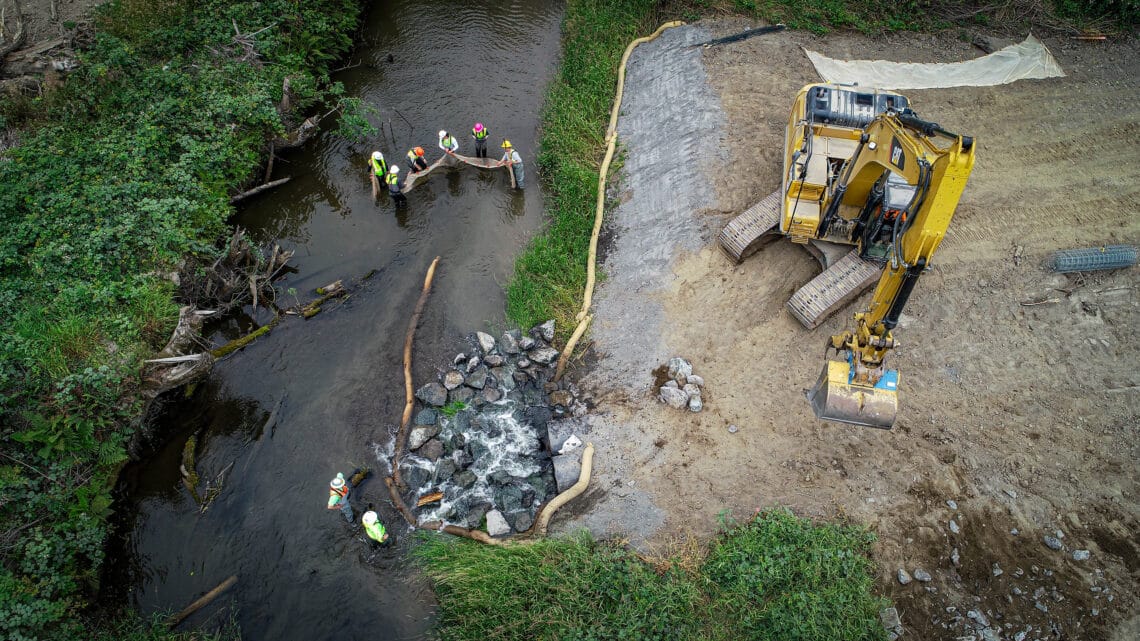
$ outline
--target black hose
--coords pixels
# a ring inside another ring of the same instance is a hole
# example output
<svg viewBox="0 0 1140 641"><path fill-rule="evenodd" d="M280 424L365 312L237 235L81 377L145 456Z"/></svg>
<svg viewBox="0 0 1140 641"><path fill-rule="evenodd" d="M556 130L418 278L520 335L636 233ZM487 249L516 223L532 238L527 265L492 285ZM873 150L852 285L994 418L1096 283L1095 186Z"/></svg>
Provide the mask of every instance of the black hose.
<svg viewBox="0 0 1140 641"><path fill-rule="evenodd" d="M746 30L736 34L719 38L696 44L689 46L694 47L700 46L707 47L734 42L746 39L755 36L781 31L785 29L785 25L781 23L775 25Z"/></svg>

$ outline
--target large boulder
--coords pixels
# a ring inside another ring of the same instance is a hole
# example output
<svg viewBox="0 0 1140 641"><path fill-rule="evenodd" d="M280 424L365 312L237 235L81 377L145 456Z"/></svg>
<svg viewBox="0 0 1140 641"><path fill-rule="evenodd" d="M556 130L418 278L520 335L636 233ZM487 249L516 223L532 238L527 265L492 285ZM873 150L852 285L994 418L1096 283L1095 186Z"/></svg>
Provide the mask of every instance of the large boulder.
<svg viewBox="0 0 1140 641"><path fill-rule="evenodd" d="M693 374L693 369L691 363L680 357L674 357L669 360L667 364L668 368L668 375L671 379L676 380L679 384L684 385L687 381L687 377Z"/></svg>
<svg viewBox="0 0 1140 641"><path fill-rule="evenodd" d="M443 483L449 480L455 475L458 470L458 465L452 458L444 458L438 462L436 469L435 480L436 483Z"/></svg>
<svg viewBox="0 0 1140 641"><path fill-rule="evenodd" d="M409 433L407 444L408 449L412 451L418 450L422 446L429 440L432 439L440 433L441 429L440 425L421 425L412 428Z"/></svg>
<svg viewBox="0 0 1140 641"><path fill-rule="evenodd" d="M478 528L483 518L493 506L489 502L481 501L471 505L466 515L465 524L468 528Z"/></svg>
<svg viewBox="0 0 1140 641"><path fill-rule="evenodd" d="M444 447L441 441L437 439L431 439L422 446L418 452L419 455L433 462L438 460L443 455Z"/></svg>
<svg viewBox="0 0 1140 641"><path fill-rule="evenodd" d="M475 395L475 391L469 387L461 386L449 392L447 397L449 402L454 403L463 403L465 406L470 404Z"/></svg>
<svg viewBox="0 0 1140 641"><path fill-rule="evenodd" d="M494 499L497 506L507 513L515 512L523 509L522 503L523 493L522 488L514 484L508 484L496 488L494 492Z"/></svg>
<svg viewBox="0 0 1140 641"><path fill-rule="evenodd" d="M431 475L431 471L418 465L409 463L401 466L401 473L402 479L409 488L416 489L425 486L429 480Z"/></svg>
<svg viewBox="0 0 1140 641"><path fill-rule="evenodd" d="M417 413L413 422L414 425L436 425L438 417L437 413L434 409L426 408Z"/></svg>
<svg viewBox="0 0 1140 641"><path fill-rule="evenodd" d="M555 321L552 319L534 327L530 330L530 334L534 337L543 339L548 343L554 339L555 333Z"/></svg>
<svg viewBox="0 0 1140 641"><path fill-rule="evenodd" d="M484 401L488 403L494 403L500 400L503 394L496 388L492 387L487 387L481 391L481 395Z"/></svg>
<svg viewBox="0 0 1140 641"><path fill-rule="evenodd" d="M548 365L558 359L559 355L558 351L548 346L540 346L542 347L537 347L529 353L529 358L534 362L546 365Z"/></svg>
<svg viewBox="0 0 1140 641"><path fill-rule="evenodd" d="M513 519L515 532L524 532L530 529L534 522L533 516L527 511L522 511L509 516Z"/></svg>
<svg viewBox="0 0 1140 641"><path fill-rule="evenodd" d="M517 354L520 352L520 348L518 340L519 330L512 330L504 332L500 340L500 344L503 352L510 355Z"/></svg>
<svg viewBox="0 0 1140 641"><path fill-rule="evenodd" d="M448 395L448 390L441 384L437 382L433 382L424 385L416 391L415 396L420 400L427 405L440 407L447 403Z"/></svg>
<svg viewBox="0 0 1140 641"><path fill-rule="evenodd" d="M537 343L535 339L528 336L522 336L519 341L519 346L521 350L528 351L534 348Z"/></svg>
<svg viewBox="0 0 1140 641"><path fill-rule="evenodd" d="M453 369L446 372L443 377L443 383L442 383L446 390L452 390L462 385L465 377L463 373Z"/></svg>
<svg viewBox="0 0 1140 641"><path fill-rule="evenodd" d="M584 419L572 418L555 420L548 423L547 428L549 448L551 453L555 453L562 449L567 439L571 436L577 434L579 439L589 431L588 422Z"/></svg>
<svg viewBox="0 0 1140 641"><path fill-rule="evenodd" d="M686 407L689 402L689 395L679 388L662 386L659 390L659 400L673 408L680 409Z"/></svg>
<svg viewBox="0 0 1140 641"><path fill-rule="evenodd" d="M478 390L482 390L486 386L488 377L488 370L484 367L479 367L466 378L464 382L467 386Z"/></svg>
<svg viewBox="0 0 1140 641"><path fill-rule="evenodd" d="M468 373L472 373L478 368L481 363L481 358L478 356L472 356L467 362L464 370Z"/></svg>
<svg viewBox="0 0 1140 641"><path fill-rule="evenodd" d="M453 480L454 483L461 488L465 489L469 489L475 485L478 479L476 475L469 470L462 470L454 475Z"/></svg>
<svg viewBox="0 0 1140 641"><path fill-rule="evenodd" d="M488 334L477 330L476 334L476 338L479 345L484 354L490 353L495 347L496 343L495 338Z"/></svg>
<svg viewBox="0 0 1140 641"><path fill-rule="evenodd" d="M581 471L580 452L576 451L569 454L556 456L552 457L554 468L554 473L558 492L562 492L574 485L578 481Z"/></svg>
<svg viewBox="0 0 1140 641"><path fill-rule="evenodd" d="M489 535L493 537L504 536L510 534L511 529L503 515L499 510L492 510L486 514L487 522L487 531Z"/></svg>

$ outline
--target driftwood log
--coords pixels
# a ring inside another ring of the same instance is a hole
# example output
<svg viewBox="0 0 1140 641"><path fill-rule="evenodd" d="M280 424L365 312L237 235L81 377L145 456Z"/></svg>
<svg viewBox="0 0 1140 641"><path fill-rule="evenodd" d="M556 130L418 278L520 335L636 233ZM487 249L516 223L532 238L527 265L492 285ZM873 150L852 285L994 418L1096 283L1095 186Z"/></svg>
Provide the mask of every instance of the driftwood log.
<svg viewBox="0 0 1140 641"><path fill-rule="evenodd" d="M211 602L218 596L237 582L237 575L232 575L216 587L192 603L176 615L172 616L168 621L168 627L172 629L179 625L184 620L195 612Z"/></svg>
<svg viewBox="0 0 1140 641"><path fill-rule="evenodd" d="M403 368L405 383L406 402L394 448L392 466L392 480L398 488L405 488L401 478L399 466L405 449L408 435L408 430L415 402L413 387L411 367L412 363L412 348L415 331L431 288L435 270L440 260L438 255L430 265L425 278L421 294L411 317L405 339L403 357Z"/></svg>

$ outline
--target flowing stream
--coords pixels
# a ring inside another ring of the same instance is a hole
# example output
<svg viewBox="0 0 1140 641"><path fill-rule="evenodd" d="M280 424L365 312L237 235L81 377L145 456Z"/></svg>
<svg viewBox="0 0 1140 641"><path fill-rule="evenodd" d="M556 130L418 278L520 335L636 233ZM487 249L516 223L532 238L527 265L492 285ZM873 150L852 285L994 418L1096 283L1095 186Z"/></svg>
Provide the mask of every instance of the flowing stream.
<svg viewBox="0 0 1140 641"><path fill-rule="evenodd" d="M357 145L325 132L301 150L279 157L273 177L294 176L291 182L249 203L234 220L260 242L278 241L293 251L296 271L277 284L282 308L314 297L313 289L339 279L354 281L375 269L375 274L343 301L308 321L288 317L267 336L222 361L190 397L168 401L156 428L168 440L155 454L125 470L118 489L118 534L111 546L105 583L112 599L125 599L145 613L178 610L232 574L239 580L222 598L187 621L208 628L233 613L246 639L301 640L343 638L408 639L422 637L433 621L433 594L407 560L408 538L377 474L355 492L356 525L350 527L336 511L325 510L329 479L362 464L381 469L403 408L402 348L406 326L429 264L437 254L443 258L416 338L415 383L424 383L459 349L459 337L477 328L502 333L505 285L520 247L542 226L542 199L534 159L541 102L557 62L562 4L537 1L487 2L378 2L365 18L357 47L338 76L350 93L379 108L384 135ZM510 138L527 163L527 190L512 192L506 171L489 172L471 167L437 171L410 193L407 208L396 211L385 193L374 205L364 163L376 146L403 169L406 150L420 144L434 161L438 129L456 132L465 154L474 153L469 131L477 120L491 129L489 153L498 156L501 139ZM196 436L201 487L232 463L223 491L203 514L181 482L179 467L183 445ZM395 544L375 553L364 541L358 515L372 502L394 534ZM217 345L271 319L265 309L219 326L211 338ZM273 429L261 431L268 415L280 403Z"/></svg>

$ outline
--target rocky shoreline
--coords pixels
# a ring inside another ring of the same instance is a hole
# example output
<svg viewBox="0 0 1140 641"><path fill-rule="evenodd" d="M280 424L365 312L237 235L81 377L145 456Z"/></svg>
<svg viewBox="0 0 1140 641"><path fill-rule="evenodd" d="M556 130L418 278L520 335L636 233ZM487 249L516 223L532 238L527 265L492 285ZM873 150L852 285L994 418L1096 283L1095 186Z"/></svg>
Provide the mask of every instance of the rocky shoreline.
<svg viewBox="0 0 1140 641"><path fill-rule="evenodd" d="M579 473L577 448L582 442L574 433L589 407L577 386L566 378L553 382L559 351L551 345L556 331L553 319L535 327L525 334L517 329L507 330L497 339L481 330L469 336L470 346L437 371L436 379L416 389L417 408L408 439L409 454L401 465L401 475L418 499L439 491L443 499L421 506L421 520L439 520L469 528L486 528L489 535L500 536L531 529L539 507L576 481Z"/></svg>

